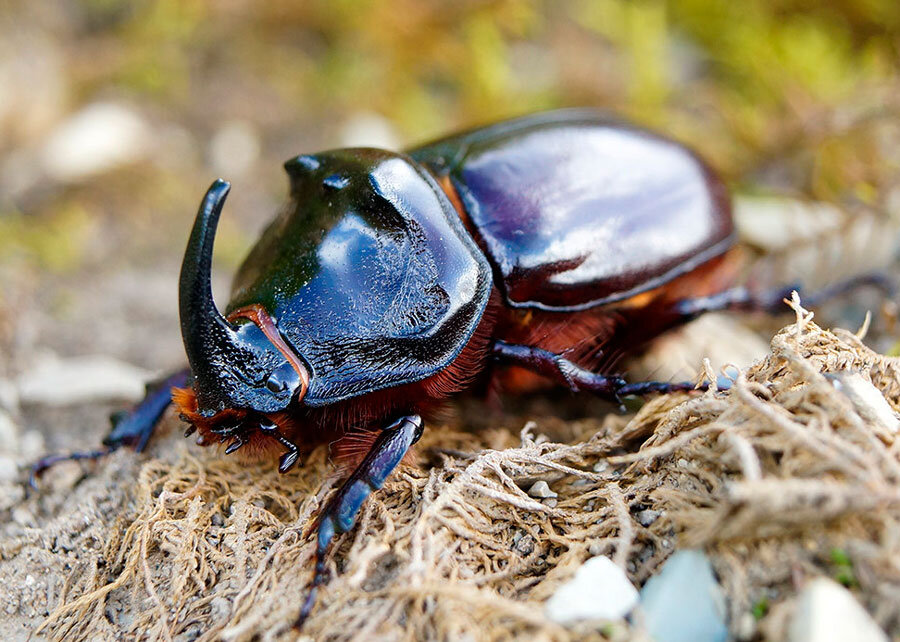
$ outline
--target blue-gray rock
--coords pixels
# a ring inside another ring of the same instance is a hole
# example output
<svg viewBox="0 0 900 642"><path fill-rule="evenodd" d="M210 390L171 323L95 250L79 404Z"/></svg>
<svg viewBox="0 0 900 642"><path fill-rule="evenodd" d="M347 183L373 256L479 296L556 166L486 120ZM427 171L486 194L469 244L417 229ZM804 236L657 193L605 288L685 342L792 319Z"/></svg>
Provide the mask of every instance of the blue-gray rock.
<svg viewBox="0 0 900 642"><path fill-rule="evenodd" d="M725 624L725 605L724 596L715 578L709 561L704 553L694 550L678 551L664 564L659 574L648 580L641 592L641 605L647 630L656 642L725 642L728 637L728 630Z"/></svg>

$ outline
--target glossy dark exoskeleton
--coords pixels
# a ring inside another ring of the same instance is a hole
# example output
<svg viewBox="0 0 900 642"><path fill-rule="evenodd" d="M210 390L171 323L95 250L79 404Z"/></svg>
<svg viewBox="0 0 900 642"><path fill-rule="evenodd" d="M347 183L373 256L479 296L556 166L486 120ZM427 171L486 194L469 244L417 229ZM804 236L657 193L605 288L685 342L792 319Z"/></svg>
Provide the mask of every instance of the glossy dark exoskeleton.
<svg viewBox="0 0 900 642"><path fill-rule="evenodd" d="M784 289L760 297L734 285L730 251L735 239L728 192L718 178L692 152L672 141L584 109L535 115L460 134L401 153L372 149L348 149L298 156L285 164L290 180L290 201L261 237L237 273L229 303L221 313L211 298L210 274L214 232L229 186L215 181L201 204L184 258L180 282L181 328L190 368L166 382L181 416L201 444L228 443L225 453L280 449L280 470L287 471L314 445L334 441L338 450L349 449L348 430L362 428L368 440L365 454L319 515L316 575L302 618L311 610L315 588L325 577L325 557L335 534L350 530L362 501L392 472L423 431L423 418L443 400L480 380L519 393L551 382L616 401L625 395L690 389L690 383L628 382L610 373L618 359L661 333L707 310L773 308L784 295ZM106 445L144 444L169 401L157 387L132 414L121 417Z"/></svg>

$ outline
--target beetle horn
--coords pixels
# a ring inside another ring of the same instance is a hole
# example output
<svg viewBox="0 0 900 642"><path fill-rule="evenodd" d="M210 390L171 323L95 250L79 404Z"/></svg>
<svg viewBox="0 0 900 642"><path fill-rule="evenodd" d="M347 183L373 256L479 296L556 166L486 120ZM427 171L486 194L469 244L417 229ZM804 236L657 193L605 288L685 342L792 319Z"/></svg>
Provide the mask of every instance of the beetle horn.
<svg viewBox="0 0 900 642"><path fill-rule="evenodd" d="M213 300L211 281L212 252L217 223L230 187L229 183L220 179L214 182L207 192L200 206L185 253L180 275L179 290L179 306L182 335L187 356L196 379L202 379L220 361L223 354L234 350L239 342L234 328L219 312Z"/></svg>

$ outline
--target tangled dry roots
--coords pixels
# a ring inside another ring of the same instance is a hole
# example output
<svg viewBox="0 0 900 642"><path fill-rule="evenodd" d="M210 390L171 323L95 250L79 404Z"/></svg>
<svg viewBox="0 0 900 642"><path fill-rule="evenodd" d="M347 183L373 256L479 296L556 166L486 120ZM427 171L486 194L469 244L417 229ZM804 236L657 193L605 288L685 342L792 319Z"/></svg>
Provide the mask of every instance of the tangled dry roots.
<svg viewBox="0 0 900 642"><path fill-rule="evenodd" d="M517 636L543 640L597 638L598 628L565 629L545 618L541 604L589 555L608 554L639 585L678 547L702 547L709 553L728 597L732 629L761 601L774 605L760 623L764 633L780 638L786 606L805 577L835 574L834 549L849 556L853 592L891 636L900 632L900 438L865 420L823 373L855 370L881 390L894 409L900 408L900 360L872 353L853 333L823 331L797 306L797 322L773 337L770 355L737 378L731 391L654 398L633 417L528 426L519 434L501 429L472 434L451 426L430 426L418 450L432 465L404 469L365 505L358 527L339 541L334 573L303 633L318 639L504 639ZM291 626L312 575L313 538L303 536L310 517L337 482L325 448L316 451L303 469L281 477L268 462L251 467L176 444L173 435L143 467L131 490L129 510L110 526L103 550L84 550L39 634L54 639L161 639L296 640ZM522 490L543 478L559 493L558 502L536 500ZM662 515L646 528L635 514L650 509ZM556 431L569 443L556 443L533 435Z"/></svg>

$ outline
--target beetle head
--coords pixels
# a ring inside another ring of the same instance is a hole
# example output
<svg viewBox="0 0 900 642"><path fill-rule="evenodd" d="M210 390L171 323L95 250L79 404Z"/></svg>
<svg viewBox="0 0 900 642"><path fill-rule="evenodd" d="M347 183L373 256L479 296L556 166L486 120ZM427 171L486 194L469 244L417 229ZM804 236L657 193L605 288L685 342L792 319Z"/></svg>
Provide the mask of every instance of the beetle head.
<svg viewBox="0 0 900 642"><path fill-rule="evenodd" d="M193 388L196 395L199 414L208 418L226 409L246 409L268 414L285 409L295 398L299 401L306 392L309 377L305 367L278 331L275 323L261 306L249 306L233 312L227 319L220 314L213 300L210 276L213 244L217 222L231 185L218 179L209 189L199 209L183 260L179 288L180 317L183 341L193 375Z"/></svg>

